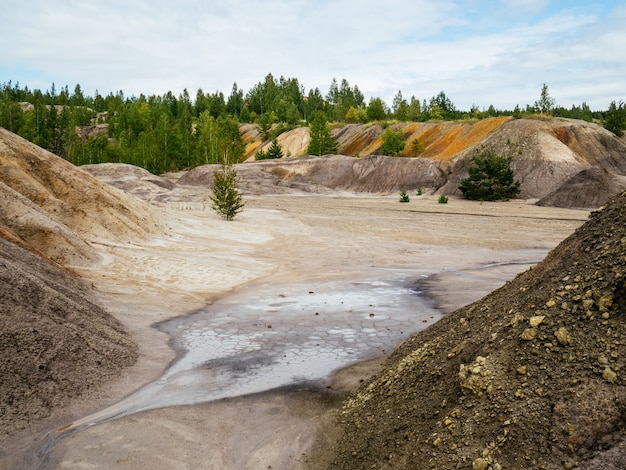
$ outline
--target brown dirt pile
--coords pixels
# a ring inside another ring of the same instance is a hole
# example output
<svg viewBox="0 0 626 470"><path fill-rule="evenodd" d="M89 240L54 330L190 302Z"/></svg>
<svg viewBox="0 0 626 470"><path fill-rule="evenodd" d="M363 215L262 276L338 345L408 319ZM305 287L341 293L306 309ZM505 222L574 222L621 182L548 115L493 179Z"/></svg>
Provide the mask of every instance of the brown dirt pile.
<svg viewBox="0 0 626 470"><path fill-rule="evenodd" d="M618 194L622 191L626 190L626 176L611 173L603 168L594 166L581 171L569 179L561 186L554 191L538 201L536 205L555 207L600 207L604 205L612 194Z"/></svg>
<svg viewBox="0 0 626 470"><path fill-rule="evenodd" d="M401 345L383 369L346 402L338 418L343 433L328 459L323 456L313 460L344 469L394 468L533 469L588 468L592 469L626 468L626 193L622 193L556 248L539 264L479 301L457 310Z"/></svg>
<svg viewBox="0 0 626 470"><path fill-rule="evenodd" d="M50 415L52 410L67 405L71 399L80 396L110 379L122 369L134 363L137 357L136 348L118 323L100 307L94 303L88 287L73 274L0 236L0 442Z"/></svg>
<svg viewBox="0 0 626 470"><path fill-rule="evenodd" d="M94 301L90 288L67 268L92 267L101 257L93 247L93 242L122 243L144 239L150 234L161 232L153 207L101 182L82 170L5 130L0 128L0 282L0 441L25 429L34 429L41 420L79 396L84 399L89 391L106 382L137 359L136 348L119 323Z"/></svg>

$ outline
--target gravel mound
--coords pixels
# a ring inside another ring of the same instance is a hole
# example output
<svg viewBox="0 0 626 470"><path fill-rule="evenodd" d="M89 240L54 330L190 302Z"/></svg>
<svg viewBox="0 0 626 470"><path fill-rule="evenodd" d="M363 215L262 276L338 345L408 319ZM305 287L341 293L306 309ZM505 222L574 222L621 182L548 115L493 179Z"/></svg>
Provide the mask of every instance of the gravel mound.
<svg viewBox="0 0 626 470"><path fill-rule="evenodd" d="M626 193L621 193L556 248L542 262L479 301L455 311L401 345L382 370L345 403L337 418L343 433L331 451L310 460L343 469L398 468L432 469L457 468L480 470L589 468L616 469L626 467L626 210Z"/></svg>

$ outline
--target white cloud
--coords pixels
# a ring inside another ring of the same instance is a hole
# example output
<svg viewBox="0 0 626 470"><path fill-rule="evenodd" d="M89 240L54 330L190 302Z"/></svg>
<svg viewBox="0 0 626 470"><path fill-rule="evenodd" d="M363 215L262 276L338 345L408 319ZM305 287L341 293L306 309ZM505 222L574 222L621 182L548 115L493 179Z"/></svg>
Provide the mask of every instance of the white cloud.
<svg viewBox="0 0 626 470"><path fill-rule="evenodd" d="M399 88L406 97L428 98L443 89L462 110L473 104L506 108L534 102L544 81L561 105L590 101L592 106L606 107L611 99L620 99L626 62L625 8L619 8L604 18L600 9L584 8L545 0L501 1L499 8L484 0L427 1L395 0L384 2L341 0L337 1L291 0L227 0L207 2L196 0L120 1L71 0L14 2L0 0L0 6L8 19L0 32L0 73L0 81L14 80L32 87L48 88L53 80L57 86L80 84L87 93L123 90L126 94L180 92L186 87L193 96L198 88L229 93L233 81L246 91L270 72L275 76L297 77L307 90L318 86L324 94L332 78L345 78L368 96L380 96L389 103Z"/></svg>

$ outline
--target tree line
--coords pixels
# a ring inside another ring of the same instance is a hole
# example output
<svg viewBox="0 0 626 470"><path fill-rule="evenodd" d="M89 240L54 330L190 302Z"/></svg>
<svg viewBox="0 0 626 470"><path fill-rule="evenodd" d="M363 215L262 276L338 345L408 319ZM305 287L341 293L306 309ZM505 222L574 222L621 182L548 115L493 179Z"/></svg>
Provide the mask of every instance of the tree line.
<svg viewBox="0 0 626 470"><path fill-rule="evenodd" d="M399 90L390 106L377 96L367 101L358 86L333 79L325 96L317 87L306 91L296 78L275 78L270 74L246 92L234 83L228 97L218 91L209 94L199 88L193 98L186 89L177 97L170 91L162 95L143 95L127 97L120 91L103 96L97 90L92 97L85 94L79 84L71 91L67 85L59 90L53 84L48 91L32 90L10 82L0 85L0 125L38 145L78 165L90 163L121 162L141 166L156 174L223 161L238 162L246 150L239 131L240 123L253 123L265 140L273 140L279 133L297 126L313 124L317 115L323 114L323 121L339 123L364 123L394 120L421 122L435 120L481 119L498 116L522 117L534 114L541 114L601 122L614 133L621 133L626 126L626 110L623 102L612 102L606 111L592 111L586 103L566 108L556 105L545 84L538 99L534 104L509 110L499 110L492 106L481 110L475 104L467 111L459 110L444 91L428 99L420 100L413 95L407 100Z"/></svg>

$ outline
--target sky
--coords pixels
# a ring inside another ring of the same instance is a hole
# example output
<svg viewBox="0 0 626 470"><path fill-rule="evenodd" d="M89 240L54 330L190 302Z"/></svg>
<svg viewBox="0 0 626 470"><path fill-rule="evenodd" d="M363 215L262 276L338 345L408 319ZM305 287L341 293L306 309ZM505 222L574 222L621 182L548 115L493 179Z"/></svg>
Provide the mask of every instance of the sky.
<svg viewBox="0 0 626 470"><path fill-rule="evenodd" d="M399 90L406 100L413 96L422 101L444 91L458 109L485 108L511 109L537 101L544 83L558 105L568 107L586 102L593 110L607 109L611 101L626 100L626 1L598 0L384 0L83 0L0 0L3 21L0 30L0 82L46 90L79 84L85 95L104 94L121 90L128 96L189 92L193 98L198 89L211 93L219 91L228 97L235 82L245 93L271 73L274 77L297 78L306 92L317 87L325 96L333 78L357 85L366 98L380 97L389 105Z"/></svg>

